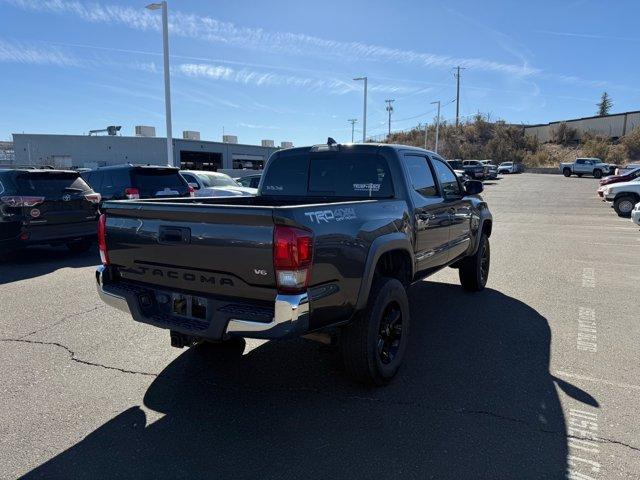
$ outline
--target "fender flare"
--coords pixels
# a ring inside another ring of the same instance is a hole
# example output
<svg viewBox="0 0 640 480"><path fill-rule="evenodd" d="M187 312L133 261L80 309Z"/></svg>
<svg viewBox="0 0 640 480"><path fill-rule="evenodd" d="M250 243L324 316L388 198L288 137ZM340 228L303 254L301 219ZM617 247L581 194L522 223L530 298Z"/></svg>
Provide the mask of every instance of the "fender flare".
<svg viewBox="0 0 640 480"><path fill-rule="evenodd" d="M483 208L480 212L480 217L479 226L473 242L473 250L471 251L471 255L475 254L479 246L480 242L481 234L483 231L486 223L489 222L491 223L491 229L493 225L493 218L488 208ZM490 231L489 237L491 233Z"/></svg>
<svg viewBox="0 0 640 480"><path fill-rule="evenodd" d="M365 265L356 304L356 310L361 310L365 308L367 304L370 291L373 283L373 279L377 262L384 253L395 250L400 250L405 251L409 254L411 261L411 278L413 278L415 271L415 258L412 245L408 237L404 233L398 232L383 235L375 239L370 246Z"/></svg>

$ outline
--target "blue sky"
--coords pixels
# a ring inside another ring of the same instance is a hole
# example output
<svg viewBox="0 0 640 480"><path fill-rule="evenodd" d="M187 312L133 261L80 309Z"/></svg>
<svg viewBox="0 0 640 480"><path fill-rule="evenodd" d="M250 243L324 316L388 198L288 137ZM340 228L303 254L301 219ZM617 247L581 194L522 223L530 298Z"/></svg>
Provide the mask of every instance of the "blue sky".
<svg viewBox="0 0 640 480"><path fill-rule="evenodd" d="M442 100L444 119L455 117L455 82L451 67L463 65L461 86L461 117L480 112L511 122L537 123L594 114L601 92L608 91L614 102L613 111L640 110L640 62L636 61L640 44L637 21L640 16L639 1L602 2L598 0L518 2L514 1L334 1L297 2L274 0L267 2L170 0L173 130L176 137L184 130L201 130L203 139L220 140L223 132L238 135L241 143L257 143L260 139L291 140L297 145L318 143L330 136L345 142L352 136L348 118L358 118L356 139L362 124L362 83L352 81L353 76L369 76L368 135L386 133L385 99L394 98L393 131L432 121L435 114L431 101ZM133 125L152 125L164 136L164 110L160 14L143 9L148 1L0 0L0 140L16 132L80 134L112 124L122 125L124 135L133 135Z"/></svg>

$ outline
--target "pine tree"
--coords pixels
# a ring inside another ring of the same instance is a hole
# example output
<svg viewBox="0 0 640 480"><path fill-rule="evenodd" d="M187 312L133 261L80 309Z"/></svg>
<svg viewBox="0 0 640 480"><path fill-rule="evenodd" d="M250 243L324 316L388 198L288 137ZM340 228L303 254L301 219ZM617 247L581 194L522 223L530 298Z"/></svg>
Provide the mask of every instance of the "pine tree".
<svg viewBox="0 0 640 480"><path fill-rule="evenodd" d="M598 110L597 115L604 116L608 115L612 107L613 103L607 92L603 92L600 102L597 104Z"/></svg>

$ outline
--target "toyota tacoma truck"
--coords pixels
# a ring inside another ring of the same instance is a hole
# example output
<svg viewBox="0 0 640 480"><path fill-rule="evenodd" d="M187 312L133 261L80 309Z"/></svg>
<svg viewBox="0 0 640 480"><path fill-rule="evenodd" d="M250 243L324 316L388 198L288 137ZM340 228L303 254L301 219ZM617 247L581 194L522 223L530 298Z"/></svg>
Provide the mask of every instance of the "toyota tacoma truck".
<svg viewBox="0 0 640 480"><path fill-rule="evenodd" d="M599 179L610 172L611 168L609 164L603 162L599 159L595 158L579 158L573 163L560 163L560 170L566 178L574 174L581 178L584 175L591 175L595 178Z"/></svg>
<svg viewBox="0 0 640 480"><path fill-rule="evenodd" d="M98 294L105 302L132 315L133 320L169 330L173 347L196 346L218 353L238 350L229 346L243 342L243 338L274 339L301 336L325 342L335 341L341 348L347 371L359 382L381 386L395 375L405 354L410 327L410 314L407 287L446 266L457 268L462 286L471 292L484 289L489 274L492 215L480 195L483 183L476 181L461 182L449 165L436 154L419 148L394 145L362 144L339 145L330 139L327 144L277 151L268 160L255 197L153 199L104 202L98 225L98 241L102 264L96 272Z"/></svg>

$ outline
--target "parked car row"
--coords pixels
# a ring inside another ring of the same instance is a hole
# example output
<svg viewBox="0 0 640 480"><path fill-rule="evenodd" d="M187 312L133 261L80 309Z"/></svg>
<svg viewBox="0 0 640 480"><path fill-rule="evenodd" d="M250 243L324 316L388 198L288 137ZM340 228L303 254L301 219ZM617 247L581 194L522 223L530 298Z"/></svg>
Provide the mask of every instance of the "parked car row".
<svg viewBox="0 0 640 480"><path fill-rule="evenodd" d="M92 169L64 170L31 167L8 169L0 169L0 260L15 251L31 245L66 245L71 251L80 252L88 250L96 239L97 221L102 202L112 200L130 200L195 196L202 197L250 196L257 194L257 188L243 185L226 174L208 171L182 171L175 167L125 164ZM243 177L250 186L259 183L260 174Z"/></svg>
<svg viewBox="0 0 640 480"><path fill-rule="evenodd" d="M634 169L624 170L624 174L608 176L600 180L597 195L604 201L610 202L616 213L621 217L631 218L636 224L640 225L640 165Z"/></svg>

